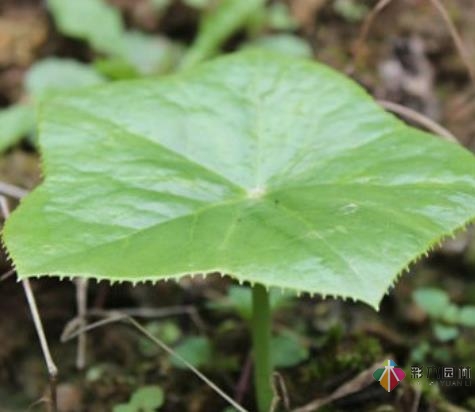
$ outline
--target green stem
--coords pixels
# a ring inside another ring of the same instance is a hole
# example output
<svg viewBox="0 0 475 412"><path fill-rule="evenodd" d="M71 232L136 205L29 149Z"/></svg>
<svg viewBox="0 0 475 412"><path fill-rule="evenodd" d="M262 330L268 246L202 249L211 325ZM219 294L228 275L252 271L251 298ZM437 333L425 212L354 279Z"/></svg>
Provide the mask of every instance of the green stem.
<svg viewBox="0 0 475 412"><path fill-rule="evenodd" d="M254 360L254 377L257 403L259 412L269 412L272 401L273 395L271 384L272 369L270 349L271 329L271 313L268 292L264 286L256 284L253 288L253 297L252 302L253 306L252 323L253 356Z"/></svg>

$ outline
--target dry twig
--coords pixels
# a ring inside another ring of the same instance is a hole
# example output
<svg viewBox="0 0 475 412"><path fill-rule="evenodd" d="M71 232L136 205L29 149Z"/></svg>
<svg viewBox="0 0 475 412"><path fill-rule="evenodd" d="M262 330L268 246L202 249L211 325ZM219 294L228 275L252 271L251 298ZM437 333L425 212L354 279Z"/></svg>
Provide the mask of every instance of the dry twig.
<svg viewBox="0 0 475 412"><path fill-rule="evenodd" d="M466 48L456 28L445 7L440 0L430 0L441 16L445 23L453 40L459 54L468 72L472 82L475 84L475 70L473 66Z"/></svg>
<svg viewBox="0 0 475 412"><path fill-rule="evenodd" d="M10 270L0 276L0 282L2 282L8 279L13 276L16 272L15 268Z"/></svg>
<svg viewBox="0 0 475 412"><path fill-rule="evenodd" d="M70 330L74 322L70 321L62 334L62 340L67 341L74 338L84 332L112 323L119 321L126 321L136 328L140 332L152 341L169 355L177 359L181 362L197 376L201 380L205 383L239 412L249 412L237 403L214 383L202 373L166 344L155 336L153 335L132 317L118 311L110 312L108 317L105 318L81 328L78 328L76 331ZM67 327L69 330L65 331Z"/></svg>
<svg viewBox="0 0 475 412"><path fill-rule="evenodd" d="M380 361L375 363L352 379L341 386L328 396L316 399L308 404L293 410L292 412L312 412L316 411L325 405L354 393L357 393L373 383L372 375L375 369L379 367L382 361Z"/></svg>
<svg viewBox="0 0 475 412"><path fill-rule="evenodd" d="M274 394L270 411L271 412L277 411L279 404L281 403L286 411L290 411L290 400L288 394L287 388L284 380L281 374L274 371L272 379L272 387Z"/></svg>
<svg viewBox="0 0 475 412"><path fill-rule="evenodd" d="M27 195L28 191L17 186L4 182L0 182L0 195L8 196L13 198L20 199Z"/></svg>
<svg viewBox="0 0 475 412"><path fill-rule="evenodd" d="M76 282L76 295L77 307L79 323L80 327L84 327L86 324L87 300L87 287L88 283L87 279L83 278L77 278L75 284ZM78 336L78 345L76 363L77 368L80 370L84 369L86 362L86 354L87 340L86 333L83 333Z"/></svg>
<svg viewBox="0 0 475 412"><path fill-rule="evenodd" d="M52 412L57 412L57 404L56 381L58 373L58 370L53 360L46 337L41 319L33 292L28 278L21 281L33 320L40 343L49 376L50 386L50 394L51 408ZM0 209L5 219L9 217L10 213L10 209L6 198L0 195Z"/></svg>
<svg viewBox="0 0 475 412"><path fill-rule="evenodd" d="M366 16L363 23L354 47L352 70L359 65L360 60L362 53L363 45L366 41L369 31L373 24L376 18L382 10L386 8L393 0L380 0L375 6Z"/></svg>
<svg viewBox="0 0 475 412"><path fill-rule="evenodd" d="M409 120L413 121L421 125L427 129L435 133L446 140L453 142L459 142L452 133L445 128L434 121L428 117L409 108L398 104L393 102L382 100L378 100L378 103L384 108L394 113L402 116Z"/></svg>
<svg viewBox="0 0 475 412"><path fill-rule="evenodd" d="M244 365L241 370L241 373L236 386L234 399L239 403L243 401L248 388L252 373L252 356L250 352L246 358Z"/></svg>
<svg viewBox="0 0 475 412"><path fill-rule="evenodd" d="M446 8L440 0L429 0L439 13L444 21L449 31L449 33L464 64L470 77L471 81L475 84L475 69L472 63L468 52ZM365 18L356 41L353 54L353 61L348 71L351 72L359 65L363 49L363 45L366 41L369 32L376 18L393 0L379 0L373 9L369 12Z"/></svg>

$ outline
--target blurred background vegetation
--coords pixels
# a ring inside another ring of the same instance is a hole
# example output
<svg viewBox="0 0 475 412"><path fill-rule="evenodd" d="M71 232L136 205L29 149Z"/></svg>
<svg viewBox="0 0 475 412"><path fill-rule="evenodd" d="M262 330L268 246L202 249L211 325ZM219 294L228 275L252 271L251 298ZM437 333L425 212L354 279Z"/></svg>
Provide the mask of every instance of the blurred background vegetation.
<svg viewBox="0 0 475 412"><path fill-rule="evenodd" d="M41 181L40 162L35 126L36 109L44 97L64 90L128 79L167 75L223 53L250 47L274 50L289 57L316 59L352 76L378 99L388 100L417 111L449 129L467 149L475 150L475 92L468 68L475 66L475 8L473 0L445 0L441 1L464 46L462 56L433 0L393 0L375 17L364 40L360 34L377 2L350 0L106 0L0 0L0 182L16 196L35 187ZM276 410L290 410L319 398L321 411L475 411L474 381L471 387L443 387L425 380L405 379L394 392L386 393L368 376L385 359L394 358L409 376L411 365L468 366L475 373L475 244L471 228L414 265L409 274L404 275L385 298L378 314L364 304L304 296L299 299L276 292L274 298L275 317L272 360L279 373L278 390L283 399ZM59 402L60 412L94 411L230 411L225 402L181 364L171 359L151 342L124 325L114 324L88 333L87 366L80 372L75 366L76 344L58 341L64 326L76 314L75 289L71 282L49 279L33 282L52 349L60 367ZM178 284L110 285L106 282L90 283L88 299L92 310L131 309L149 331L202 370L237 401L252 411L253 399L249 333L250 291L218 275L205 279L187 279ZM0 412L49 409L45 402L34 403L44 396L48 382L39 347L21 289L14 276L6 276L0 284ZM4 252L1 258L2 274L12 270Z"/></svg>

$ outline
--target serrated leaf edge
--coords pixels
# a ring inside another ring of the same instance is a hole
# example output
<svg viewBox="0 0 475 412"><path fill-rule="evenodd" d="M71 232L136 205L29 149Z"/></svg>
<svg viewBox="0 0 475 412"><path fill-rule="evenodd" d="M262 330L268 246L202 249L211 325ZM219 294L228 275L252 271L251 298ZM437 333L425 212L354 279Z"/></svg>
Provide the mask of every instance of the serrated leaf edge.
<svg viewBox="0 0 475 412"><path fill-rule="evenodd" d="M475 215L451 231L433 239L424 250L417 253L403 265L394 275L392 283L388 286L386 291L377 302L372 302L354 297L349 295L324 293L285 286L285 287L274 284L270 285L265 282L253 282L246 280L246 276L234 273L229 273L228 270L219 268L211 270L172 274L157 279L156 276L144 277L137 279L126 278L114 279L96 274L84 273L79 273L75 275L59 272L54 274L46 273L21 275L17 271L17 276L18 282L24 279L56 278L62 281L67 280L73 281L76 278L85 278L97 281L107 281L112 285L126 283L131 283L134 287L141 283L145 284L149 282L155 285L163 281L165 282L174 281L178 283L183 279L188 277L192 279L198 276L206 277L217 274L223 277L229 277L237 282L241 285L248 284L252 287L258 283L263 285L268 291L272 288L281 289L282 293L292 293L299 297L306 294L313 298L319 296L323 299L341 299L345 301L358 302L367 304L377 311L384 296L389 295L390 291L394 288L397 282L405 273L409 273L412 265L429 256L432 251L440 247L446 239L455 238L456 234L464 231L473 223L475 223ZM5 243L2 229L1 243L6 253L6 259L12 266L16 272L17 269L14 256L11 255Z"/></svg>

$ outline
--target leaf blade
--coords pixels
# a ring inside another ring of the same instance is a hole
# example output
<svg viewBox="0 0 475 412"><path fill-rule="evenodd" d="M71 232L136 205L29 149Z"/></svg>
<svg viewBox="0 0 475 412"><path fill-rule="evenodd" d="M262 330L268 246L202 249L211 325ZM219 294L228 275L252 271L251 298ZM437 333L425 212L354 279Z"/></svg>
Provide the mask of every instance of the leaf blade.
<svg viewBox="0 0 475 412"><path fill-rule="evenodd" d="M52 14L59 29L63 34L89 42L97 51L113 54L120 54L123 52L122 43L122 36L124 29L121 17L119 11L108 5L102 0L83 0L79 1L71 0L48 0L48 6L49 10Z"/></svg>
<svg viewBox="0 0 475 412"><path fill-rule="evenodd" d="M329 69L302 59L291 62L278 55L249 52L221 58L201 67L165 79L127 82L56 99L42 108L40 128L46 180L13 214L5 229L5 240L21 277L50 273L136 281L175 278L191 273L222 272L241 280L300 291L355 298L376 306L397 275L414 259L475 217L475 164L472 154L459 147L410 128L382 110L355 84ZM27 231L31 218L38 222L35 235ZM35 249L35 259L28 259Z"/></svg>
<svg viewBox="0 0 475 412"><path fill-rule="evenodd" d="M18 105L13 105L5 109L0 110L0 151L3 151L16 143L23 137L30 133L33 128L34 122L34 109L28 105L16 104Z"/></svg>

